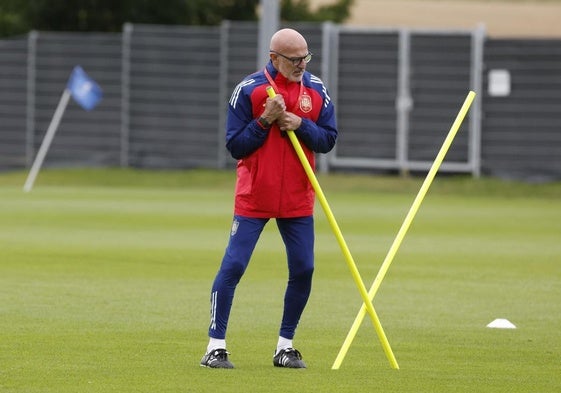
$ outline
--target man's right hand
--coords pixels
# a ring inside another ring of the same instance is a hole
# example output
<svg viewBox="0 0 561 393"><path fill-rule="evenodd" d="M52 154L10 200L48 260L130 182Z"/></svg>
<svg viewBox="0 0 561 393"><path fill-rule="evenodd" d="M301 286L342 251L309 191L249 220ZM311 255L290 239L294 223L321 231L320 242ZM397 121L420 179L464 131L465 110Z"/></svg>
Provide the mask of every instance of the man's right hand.
<svg viewBox="0 0 561 393"><path fill-rule="evenodd" d="M274 123L280 116L284 114L286 107L283 96L278 94L273 98L267 98L264 111L261 116L266 119L270 123Z"/></svg>

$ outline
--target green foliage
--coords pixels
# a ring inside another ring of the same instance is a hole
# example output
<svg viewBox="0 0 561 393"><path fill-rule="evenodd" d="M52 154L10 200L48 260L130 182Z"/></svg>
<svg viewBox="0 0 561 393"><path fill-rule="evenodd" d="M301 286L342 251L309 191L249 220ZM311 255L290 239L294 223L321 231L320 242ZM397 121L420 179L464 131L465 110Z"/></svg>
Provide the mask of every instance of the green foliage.
<svg viewBox="0 0 561 393"><path fill-rule="evenodd" d="M16 35L26 33L29 29L30 26L25 14L24 11L27 2L22 2L15 0L0 0L0 37Z"/></svg>
<svg viewBox="0 0 561 393"><path fill-rule="evenodd" d="M223 20L245 20L252 21L257 20L256 8L260 0L197 0L186 2L187 12L186 11L187 19L183 24L202 25L217 25Z"/></svg>
<svg viewBox="0 0 561 393"><path fill-rule="evenodd" d="M172 25L178 24L191 25L217 25L223 20L239 20L253 21L258 19L257 12L260 0L170 0L163 2L159 0L69 0L63 1L41 0L26 1L10 0L0 0L0 36L6 36L25 33L32 29L52 31L96 31L115 32L120 31L124 22ZM338 0L331 5L322 6L315 12L311 11L308 0L282 0L281 19L293 21L316 21L329 20L340 23L348 17L353 0Z"/></svg>
<svg viewBox="0 0 561 393"><path fill-rule="evenodd" d="M124 22L162 24L194 24L207 25L218 24L222 19L243 20L256 20L255 10L259 0L169 0L163 3L156 0L74 0L54 2L50 0L21 1L7 0L4 4L3 11L12 18L17 17L17 23L13 22L10 26L18 25L19 30L24 31L30 28L39 30L64 31L120 31ZM4 30L9 29L8 21L6 21Z"/></svg>
<svg viewBox="0 0 561 393"><path fill-rule="evenodd" d="M322 5L315 11L310 9L309 0L282 0L281 7L281 16L283 20L290 21L315 21L319 22L324 21L331 21L337 23L343 23L350 15L350 10L355 0L338 0L328 5Z"/></svg>

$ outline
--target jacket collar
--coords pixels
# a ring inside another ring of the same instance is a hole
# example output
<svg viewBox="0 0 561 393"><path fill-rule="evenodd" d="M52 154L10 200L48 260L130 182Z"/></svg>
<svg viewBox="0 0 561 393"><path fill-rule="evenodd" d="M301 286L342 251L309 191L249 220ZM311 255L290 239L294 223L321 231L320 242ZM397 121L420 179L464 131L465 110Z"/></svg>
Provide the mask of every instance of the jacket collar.
<svg viewBox="0 0 561 393"><path fill-rule="evenodd" d="M270 59L266 66L266 69L270 76L274 79L278 78L277 77L277 73L278 75L279 73L275 68L273 65L271 60Z"/></svg>
<svg viewBox="0 0 561 393"><path fill-rule="evenodd" d="M270 59L266 66L266 69L269 74L274 81L278 84L282 85L286 85L290 83L294 83L289 80L276 69L273 65L271 60Z"/></svg>

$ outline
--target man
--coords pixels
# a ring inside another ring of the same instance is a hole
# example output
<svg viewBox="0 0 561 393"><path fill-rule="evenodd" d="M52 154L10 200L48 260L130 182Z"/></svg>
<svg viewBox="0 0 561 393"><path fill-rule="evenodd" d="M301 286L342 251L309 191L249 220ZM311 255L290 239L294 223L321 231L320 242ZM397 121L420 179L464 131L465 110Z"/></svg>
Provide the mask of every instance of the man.
<svg viewBox="0 0 561 393"><path fill-rule="evenodd" d="M282 29L274 34L270 43L270 60L264 69L245 78L234 90L229 102L226 132L226 147L234 158L238 160L233 224L228 245L211 291L211 320L209 328L209 342L206 353L201 360L201 366L216 368L234 368L229 359L225 340L228 321L236 287L246 269L259 237L269 219L274 218L286 248L289 277L284 299L284 307L277 348L272 359L275 367L306 368L300 352L293 348L292 339L310 294L314 267L314 230L313 213L315 193L285 131L294 130L311 165L315 167L314 153L327 153L333 148L337 135L334 107L325 87L320 79L305 70L311 56L305 38L293 29ZM272 85L277 95L270 99L265 89Z"/></svg>

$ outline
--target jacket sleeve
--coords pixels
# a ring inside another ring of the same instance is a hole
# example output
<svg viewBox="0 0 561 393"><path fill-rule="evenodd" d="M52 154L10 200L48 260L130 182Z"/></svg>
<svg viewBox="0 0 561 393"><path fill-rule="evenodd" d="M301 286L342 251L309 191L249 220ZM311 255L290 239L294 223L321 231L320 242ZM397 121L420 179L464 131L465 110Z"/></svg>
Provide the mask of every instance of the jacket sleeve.
<svg viewBox="0 0 561 393"><path fill-rule="evenodd" d="M262 146L266 139L269 131L262 129L253 117L251 100L247 92L243 89L242 82L234 91L228 105L228 109L226 127L226 147L234 159L241 159L249 155Z"/></svg>
<svg viewBox="0 0 561 393"><path fill-rule="evenodd" d="M301 125L295 132L301 141L311 150L317 153L326 153L332 150L335 144L338 134L334 107L327 92L324 87L323 92L323 98L322 109L316 123L311 120L303 117Z"/></svg>

